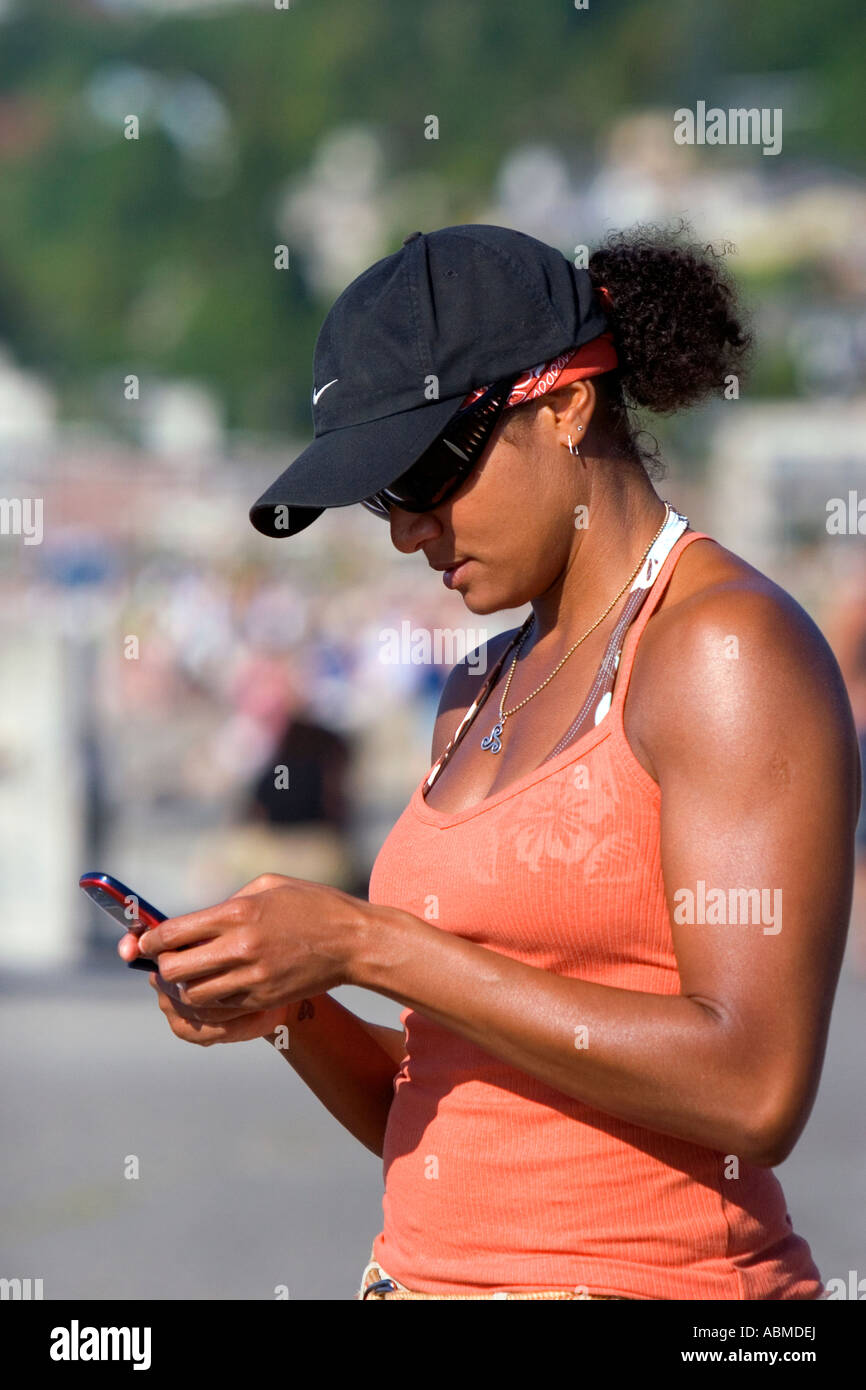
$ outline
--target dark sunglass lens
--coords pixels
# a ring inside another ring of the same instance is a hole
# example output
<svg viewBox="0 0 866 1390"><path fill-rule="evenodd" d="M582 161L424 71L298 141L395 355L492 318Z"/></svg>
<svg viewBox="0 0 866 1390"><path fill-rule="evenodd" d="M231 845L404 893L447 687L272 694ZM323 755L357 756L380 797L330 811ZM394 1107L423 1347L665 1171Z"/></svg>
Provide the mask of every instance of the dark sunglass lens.
<svg viewBox="0 0 866 1390"><path fill-rule="evenodd" d="M384 491L389 499L408 510L422 511L433 507L453 493L472 470L490 437L510 391L510 384L500 383L476 403L454 419L447 429L409 469Z"/></svg>
<svg viewBox="0 0 866 1390"><path fill-rule="evenodd" d="M434 442L416 462L387 489L387 496L398 505L411 509L434 506L443 493L459 475L461 465L468 466L467 460L457 455L444 445L441 439Z"/></svg>
<svg viewBox="0 0 866 1390"><path fill-rule="evenodd" d="M363 502L364 506L381 516L389 516L391 504L410 511L420 512L431 509L452 494L469 474L480 457L502 411L511 389L511 382L499 382L470 407L455 417L442 435L401 475L389 486Z"/></svg>
<svg viewBox="0 0 866 1390"><path fill-rule="evenodd" d="M385 519L389 518L390 508L390 504L386 501L380 498L379 493L362 500L361 505L378 517Z"/></svg>

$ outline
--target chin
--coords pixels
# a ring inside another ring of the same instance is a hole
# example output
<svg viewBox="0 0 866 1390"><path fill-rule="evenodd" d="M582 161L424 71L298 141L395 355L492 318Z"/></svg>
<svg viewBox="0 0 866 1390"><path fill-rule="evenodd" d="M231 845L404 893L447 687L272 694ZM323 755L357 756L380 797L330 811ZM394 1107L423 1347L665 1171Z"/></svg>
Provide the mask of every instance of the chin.
<svg viewBox="0 0 866 1390"><path fill-rule="evenodd" d="M465 607L474 614L487 615L518 606L526 600L516 599L507 594L496 595L488 592L474 591L471 587L461 594Z"/></svg>

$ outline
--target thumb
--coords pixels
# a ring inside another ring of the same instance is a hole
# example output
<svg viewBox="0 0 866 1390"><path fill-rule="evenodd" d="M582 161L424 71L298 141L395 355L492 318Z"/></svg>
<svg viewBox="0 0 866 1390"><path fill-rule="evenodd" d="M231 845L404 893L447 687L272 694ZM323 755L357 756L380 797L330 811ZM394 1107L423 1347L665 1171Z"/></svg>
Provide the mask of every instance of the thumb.
<svg viewBox="0 0 866 1390"><path fill-rule="evenodd" d="M117 944L117 950L122 959L126 961L131 961L137 958L140 953L137 935L128 931L120 939Z"/></svg>

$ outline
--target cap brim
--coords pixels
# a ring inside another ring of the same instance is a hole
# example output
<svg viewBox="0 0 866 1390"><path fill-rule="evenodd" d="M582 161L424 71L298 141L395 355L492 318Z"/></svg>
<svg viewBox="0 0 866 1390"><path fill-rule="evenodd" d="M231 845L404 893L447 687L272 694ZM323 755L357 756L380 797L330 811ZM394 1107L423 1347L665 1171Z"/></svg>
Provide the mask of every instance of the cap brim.
<svg viewBox="0 0 866 1390"><path fill-rule="evenodd" d="M275 538L295 535L316 520L326 508L356 504L395 481L434 441L460 409L465 395L426 403L417 409L319 435L254 503L249 512L250 522L261 533Z"/></svg>

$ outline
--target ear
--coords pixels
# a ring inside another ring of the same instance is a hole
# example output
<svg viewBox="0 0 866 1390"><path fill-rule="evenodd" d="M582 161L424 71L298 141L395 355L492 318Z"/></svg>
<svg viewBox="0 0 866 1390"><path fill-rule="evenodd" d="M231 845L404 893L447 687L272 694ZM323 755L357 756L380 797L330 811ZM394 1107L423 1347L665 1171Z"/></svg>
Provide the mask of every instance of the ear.
<svg viewBox="0 0 866 1390"><path fill-rule="evenodd" d="M569 434L576 443L586 438L590 424L598 402L598 397L591 378L577 381L557 390L556 388L543 398L544 407L549 411L548 421L556 443L567 447Z"/></svg>

